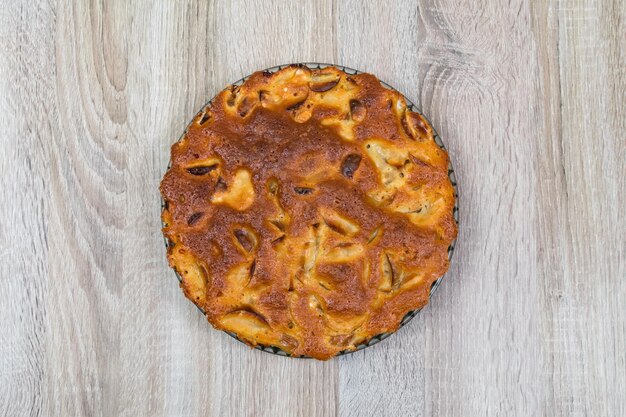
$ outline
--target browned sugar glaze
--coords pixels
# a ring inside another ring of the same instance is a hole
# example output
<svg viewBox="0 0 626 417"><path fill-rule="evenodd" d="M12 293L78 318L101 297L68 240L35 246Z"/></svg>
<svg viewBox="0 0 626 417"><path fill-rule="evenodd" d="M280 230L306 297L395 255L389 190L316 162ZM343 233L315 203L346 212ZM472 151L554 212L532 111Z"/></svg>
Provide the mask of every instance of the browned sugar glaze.
<svg viewBox="0 0 626 417"><path fill-rule="evenodd" d="M221 92L194 120L183 138L172 146L171 165L160 186L167 205L163 213L164 234L173 243L168 249L169 264L180 273L185 294L204 311L213 327L233 332L249 344L274 345L292 354L327 359L344 350L351 350L375 335L396 330L405 313L427 304L431 284L448 269L447 249L458 232L453 218L454 192L447 175L448 157L434 142L431 128L419 114L409 111L401 94L387 89L371 74L348 75L334 67L317 70L292 65L275 73L255 73L240 87L231 87Z"/></svg>

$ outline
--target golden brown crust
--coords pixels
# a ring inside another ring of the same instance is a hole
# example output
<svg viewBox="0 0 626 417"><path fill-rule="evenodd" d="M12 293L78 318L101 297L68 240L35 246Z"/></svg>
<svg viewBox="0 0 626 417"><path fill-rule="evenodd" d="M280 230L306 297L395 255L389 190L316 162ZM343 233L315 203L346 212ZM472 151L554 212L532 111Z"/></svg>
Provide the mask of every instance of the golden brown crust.
<svg viewBox="0 0 626 417"><path fill-rule="evenodd" d="M453 216L454 191L447 175L448 155L434 143L432 128L420 114L409 111L401 94L387 89L371 74L349 75L334 67L313 70L293 65L275 73L256 72L240 87L226 88L195 118L183 138L172 146L171 166L161 182L161 193L167 205L163 212L164 234L172 242L168 250L169 264L181 274L184 294L200 307L214 327L232 332L247 343L277 346L292 354L327 359L380 333L395 331L405 313L427 304L431 284L448 269L447 249L458 233Z"/></svg>

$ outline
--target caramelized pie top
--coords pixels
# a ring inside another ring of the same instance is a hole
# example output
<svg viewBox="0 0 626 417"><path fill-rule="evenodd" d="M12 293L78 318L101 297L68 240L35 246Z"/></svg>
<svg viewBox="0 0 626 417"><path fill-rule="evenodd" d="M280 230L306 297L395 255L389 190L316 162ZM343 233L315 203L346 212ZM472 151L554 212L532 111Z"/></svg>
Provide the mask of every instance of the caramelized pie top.
<svg viewBox="0 0 626 417"><path fill-rule="evenodd" d="M212 326L234 333L246 343L276 346L289 353L327 359L341 351L350 350L379 333L395 331L406 313L427 304L432 283L448 269L447 249L458 232L453 216L454 191L447 174L448 156L434 141L432 129L421 115L408 110L403 96L382 86L375 76L369 74L349 75L334 67L319 69L291 66L273 73L257 72L241 85L227 88L196 116L182 139L172 146L170 167L161 182L161 192L166 204L162 215L170 265L180 274L185 295L204 311Z"/></svg>

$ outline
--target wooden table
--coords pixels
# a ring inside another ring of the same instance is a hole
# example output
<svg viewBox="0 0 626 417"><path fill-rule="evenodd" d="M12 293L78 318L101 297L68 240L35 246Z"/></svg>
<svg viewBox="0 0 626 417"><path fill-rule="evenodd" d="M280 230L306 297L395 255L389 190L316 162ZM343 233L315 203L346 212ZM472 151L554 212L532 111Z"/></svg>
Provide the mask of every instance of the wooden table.
<svg viewBox="0 0 626 417"><path fill-rule="evenodd" d="M626 416L626 232L625 1L472 1L468 0L396 1L58 1L0 0L0 184L2 189L0 232L0 416L515 416ZM428 307L397 334L370 349L326 362L288 359L253 350L214 330L184 296L166 263L160 230L158 185L168 163L169 149L194 113L224 85L256 70L287 62L329 61L371 72L405 92L433 122L449 148L459 181L461 226L457 250L449 273Z"/></svg>

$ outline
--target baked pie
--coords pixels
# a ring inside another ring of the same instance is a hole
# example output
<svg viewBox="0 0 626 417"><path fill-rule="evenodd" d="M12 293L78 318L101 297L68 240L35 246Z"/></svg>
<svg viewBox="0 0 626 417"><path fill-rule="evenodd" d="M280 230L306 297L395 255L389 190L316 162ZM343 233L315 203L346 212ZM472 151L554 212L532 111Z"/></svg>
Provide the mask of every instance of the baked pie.
<svg viewBox="0 0 626 417"><path fill-rule="evenodd" d="M256 72L241 85L225 88L196 116L181 139L171 148L171 165L159 186L165 204L162 214L169 263L181 276L183 293L202 310L213 327L230 332L250 345L275 346L292 355L328 359L343 351L350 351L378 334L395 331L406 314L427 304L431 285L449 269L448 249L458 233L454 217L455 192L448 176L448 154L435 143L431 126L420 114L409 110L403 95L384 87L373 74L348 74L335 67L315 69L293 64L276 72Z"/></svg>

